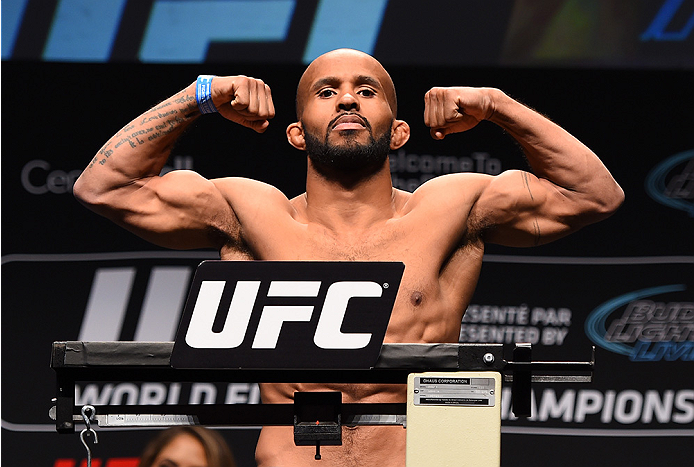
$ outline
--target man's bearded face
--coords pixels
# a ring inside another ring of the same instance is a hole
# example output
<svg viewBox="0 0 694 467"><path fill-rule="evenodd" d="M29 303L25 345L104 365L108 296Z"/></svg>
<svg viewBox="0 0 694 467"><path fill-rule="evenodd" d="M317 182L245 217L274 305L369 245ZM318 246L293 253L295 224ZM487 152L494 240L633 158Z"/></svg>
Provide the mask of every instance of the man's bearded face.
<svg viewBox="0 0 694 467"><path fill-rule="evenodd" d="M304 134L307 154L312 161L316 165L348 172L360 170L371 167L381 167L390 152L391 132L391 125L387 129L378 139L374 138L371 126L367 120L360 115L369 133L367 142L361 144L357 140L358 130L333 130L333 125L343 114L331 121L323 138L316 136L305 130ZM341 144L328 142L332 131L339 131Z"/></svg>

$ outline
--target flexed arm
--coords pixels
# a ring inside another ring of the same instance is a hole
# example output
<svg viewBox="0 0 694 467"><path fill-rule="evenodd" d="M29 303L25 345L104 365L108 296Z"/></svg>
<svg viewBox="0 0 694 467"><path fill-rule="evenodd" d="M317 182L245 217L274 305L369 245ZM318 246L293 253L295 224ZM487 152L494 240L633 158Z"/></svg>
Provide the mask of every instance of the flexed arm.
<svg viewBox="0 0 694 467"><path fill-rule="evenodd" d="M227 198L220 193L215 182L188 171L173 171L160 178L159 173L166 162L174 144L186 128L201 115L196 98L196 83L192 83L180 92L134 119L111 138L98 152L76 182L74 188L74 195L91 209L154 243L175 248L219 247L220 229L233 228L235 216ZM223 117L259 132L264 132L275 112L269 87L260 80L243 76L229 77L213 77L210 89L210 99Z"/></svg>
<svg viewBox="0 0 694 467"><path fill-rule="evenodd" d="M425 121L435 139L442 139L449 134L468 130L483 120L489 120L500 126L521 145L534 174L522 171L508 171L490 179L473 208L471 219L485 226L484 237L486 241L508 245L527 246L549 242L589 224L608 217L620 206L624 198L623 192L604 165L592 151L565 130L538 113L512 99L498 89L456 87L452 88L432 88L425 97Z"/></svg>

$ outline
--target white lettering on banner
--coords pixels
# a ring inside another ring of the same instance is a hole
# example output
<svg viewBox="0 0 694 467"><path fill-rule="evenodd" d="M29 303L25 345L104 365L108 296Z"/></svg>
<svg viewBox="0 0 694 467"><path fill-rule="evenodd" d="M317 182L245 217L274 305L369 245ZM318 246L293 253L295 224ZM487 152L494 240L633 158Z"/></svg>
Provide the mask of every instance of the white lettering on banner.
<svg viewBox="0 0 694 467"><path fill-rule="evenodd" d="M499 326L477 325L470 325L462 324L460 332L459 341L467 343L505 343L528 342L536 345L540 340L540 332L539 328L530 326L525 327L521 326Z"/></svg>
<svg viewBox="0 0 694 467"><path fill-rule="evenodd" d="M58 169L51 170L51 164L44 160L37 159L27 162L23 167L20 174L21 186L28 192L35 195L43 195L48 193L57 194L71 194L75 182L82 172L81 168L67 171ZM162 169L161 174L162 175L171 171L183 169L189 170L193 170L193 158L190 156L173 156L173 166L166 166Z"/></svg>
<svg viewBox="0 0 694 467"><path fill-rule="evenodd" d="M222 348L227 349L239 347L244 341L260 286L260 281L237 281L223 329L218 333L212 330L225 285L225 281L203 281L194 307L185 339L186 343L193 348ZM329 286L314 337L314 342L318 347L326 349L357 349L366 347L370 341L372 333L341 333L341 328L349 300L356 297L381 297L383 288L377 283L365 281L340 281ZM280 333L284 322L307 322L311 320L314 305L268 305L263 307L253 342L252 348L276 348ZM268 297L297 297L316 298L320 288L320 281L272 281L269 288Z"/></svg>
<svg viewBox="0 0 694 467"><path fill-rule="evenodd" d="M340 331L349 300L353 297L381 297L382 289L380 285L373 282L361 281L349 282L345 281L332 284L328 290L323 310L319 319L314 339L315 344L319 347L325 349L339 348L344 349L357 349L366 347L370 341L372 334L368 333L357 333L345 334Z"/></svg>
<svg viewBox="0 0 694 467"><path fill-rule="evenodd" d="M174 405L178 403L180 397L181 387L181 383L170 383L166 404L169 405Z"/></svg>
<svg viewBox="0 0 694 467"><path fill-rule="evenodd" d="M110 401L114 386L112 383L108 383L101 388L96 384L88 384L83 388L78 384L75 385L75 397L76 405L85 405L89 404L94 405L107 405Z"/></svg>
<svg viewBox="0 0 694 467"><path fill-rule="evenodd" d="M233 383L228 385L226 392L225 404L258 404L260 400L259 386L257 384L243 383Z"/></svg>
<svg viewBox="0 0 694 467"><path fill-rule="evenodd" d="M258 383L230 383L218 386L212 383L191 383L185 392L187 398L182 400L181 396L183 392L181 383L144 382L139 385L128 382L121 383L108 383L101 386L95 383L79 384L75 385L75 399L76 407L89 404L97 406L116 405L176 405L180 403L199 404L260 404L260 393Z"/></svg>
<svg viewBox="0 0 694 467"><path fill-rule="evenodd" d="M394 187L409 191L413 191L423 183L439 175L460 172L473 172L494 175L501 173L502 169L500 160L492 157L486 152L474 152L468 156L459 157L442 155L422 155L407 153L404 149L400 149L397 153L389 155L391 173Z"/></svg>
<svg viewBox="0 0 694 467"><path fill-rule="evenodd" d="M532 310L531 324L537 324L557 326L560 325L571 325L571 311L565 308L557 310L553 308L548 308L534 307Z"/></svg>
<svg viewBox="0 0 694 467"><path fill-rule="evenodd" d="M572 311L564 307L555 308L551 307L535 307L531 308L526 304L514 306L481 305L470 304L463 317L459 338L459 342L476 343L505 343L526 342L548 346L555 345L559 346L563 345L571 324Z"/></svg>
<svg viewBox="0 0 694 467"><path fill-rule="evenodd" d="M602 407L603 396L602 393L596 390L583 390L578 393L574 422L581 423L585 421L586 415L599 413Z"/></svg>
<svg viewBox="0 0 694 467"><path fill-rule="evenodd" d="M646 397L644 401L644 410L643 423L650 423L654 418L658 421L670 419L674 401L674 391L665 391L662 398L655 397L658 393L653 392L646 393Z"/></svg>
<svg viewBox="0 0 694 467"><path fill-rule="evenodd" d="M541 344L546 345L562 345L565 338L569 331L569 328L553 328L549 327L542 330Z"/></svg>
<svg viewBox="0 0 694 467"><path fill-rule="evenodd" d="M269 349L276 348L280 333L284 322L310 322L314 306L264 306L252 347L255 348Z"/></svg>
<svg viewBox="0 0 694 467"><path fill-rule="evenodd" d="M603 393L599 390L587 389L576 391L572 389L563 391L559 397L555 389L545 389L541 393L531 392L531 409L533 416L527 420L534 422L544 422L551 419L559 419L567 423L582 423L599 421L604 424L614 422L626 425L638 423L648 424L656 422L660 424L674 423L686 425L694 422L694 390L687 389L673 390L649 390L644 393L631 389L620 391L608 390ZM511 408L511 388L504 388L502 394L502 420L515 420Z"/></svg>
<svg viewBox="0 0 694 467"><path fill-rule="evenodd" d="M617 396L614 413L616 422L626 424L631 424L636 422L640 419L640 414L643 404L643 396L635 390L629 390L619 393Z"/></svg>
<svg viewBox="0 0 694 467"><path fill-rule="evenodd" d="M463 318L463 322L468 323L491 323L510 324L527 325L529 321L529 308L525 303L517 307L511 306L470 305L467 309Z"/></svg>
<svg viewBox="0 0 694 467"><path fill-rule="evenodd" d="M203 281L195 305L185 340L190 347L197 348L234 348L239 346L243 341L260 285L260 281L238 281L234 293L224 327L221 332L213 332L212 329L226 281Z"/></svg>
<svg viewBox="0 0 694 467"><path fill-rule="evenodd" d="M67 172L60 170L54 170L50 171L51 166L46 160L33 160L25 164L21 172L21 183L23 188L31 194L40 195L48 193L60 194L71 193L74 183L81 173L81 170L74 170ZM34 182L40 182L36 185Z"/></svg>
<svg viewBox="0 0 694 467"><path fill-rule="evenodd" d="M605 392L603 404L603 410L600 419L602 423L609 423L612 419L612 414L614 410L614 404L616 396L616 392L612 390L609 390Z"/></svg>
<svg viewBox="0 0 694 467"><path fill-rule="evenodd" d="M121 383L115 386L111 398L112 404L117 405L136 405L138 401L139 389L135 384L131 383Z"/></svg>
<svg viewBox="0 0 694 467"><path fill-rule="evenodd" d="M189 400L189 404L193 405L204 404L215 404L217 395L217 389L215 385L211 383L194 383L191 388L190 396Z"/></svg>
<svg viewBox="0 0 694 467"><path fill-rule="evenodd" d="M143 383L140 389L140 395L138 405L162 405L166 401L167 393L166 386L161 383Z"/></svg>
<svg viewBox="0 0 694 467"><path fill-rule="evenodd" d="M499 159L491 157L489 153L483 152L474 152L468 157L460 157L440 155L421 155L410 153L408 155L404 149L400 149L396 154L391 154L389 159L391 172L405 173L420 173L441 174L457 172L471 172L486 173L492 175L496 175L501 173L501 163Z"/></svg>
<svg viewBox="0 0 694 467"><path fill-rule="evenodd" d="M542 404L538 411L532 410L532 413L537 413L540 420L545 420L549 418L561 418L563 421L568 422L572 421L572 417L575 405L575 390L567 390L558 401L554 392L543 393L543 402L547 403Z"/></svg>

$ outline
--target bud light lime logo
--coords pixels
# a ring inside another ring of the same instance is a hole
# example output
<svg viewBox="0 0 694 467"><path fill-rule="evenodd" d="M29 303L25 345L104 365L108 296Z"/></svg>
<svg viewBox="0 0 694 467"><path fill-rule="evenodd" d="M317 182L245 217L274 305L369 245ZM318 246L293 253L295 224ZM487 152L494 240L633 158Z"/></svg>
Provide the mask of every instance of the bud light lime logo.
<svg viewBox="0 0 694 467"><path fill-rule="evenodd" d="M689 150L672 156L663 161L652 170L647 177L645 183L646 192L656 201L670 207L687 212L690 216L694 217L694 150Z"/></svg>
<svg viewBox="0 0 694 467"><path fill-rule="evenodd" d="M631 361L694 361L694 301L662 301L652 300L657 296L674 292L682 292L687 288L682 284L674 284L634 291L614 298L605 302L593 310L585 322L585 333L595 344L612 352L628 356Z"/></svg>

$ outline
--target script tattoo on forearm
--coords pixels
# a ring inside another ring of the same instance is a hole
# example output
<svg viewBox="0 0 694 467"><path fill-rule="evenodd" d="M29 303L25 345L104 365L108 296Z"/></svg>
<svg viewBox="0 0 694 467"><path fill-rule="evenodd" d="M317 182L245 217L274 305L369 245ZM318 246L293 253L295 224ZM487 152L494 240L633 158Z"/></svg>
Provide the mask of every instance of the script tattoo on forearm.
<svg viewBox="0 0 694 467"><path fill-rule="evenodd" d="M185 94L174 98L155 107L134 121L124 127L107 141L90 163L88 169L97 164L104 165L117 149L126 144L132 149L170 134L191 118L197 116L197 104L194 97ZM184 105L183 109L170 108L174 104Z"/></svg>

